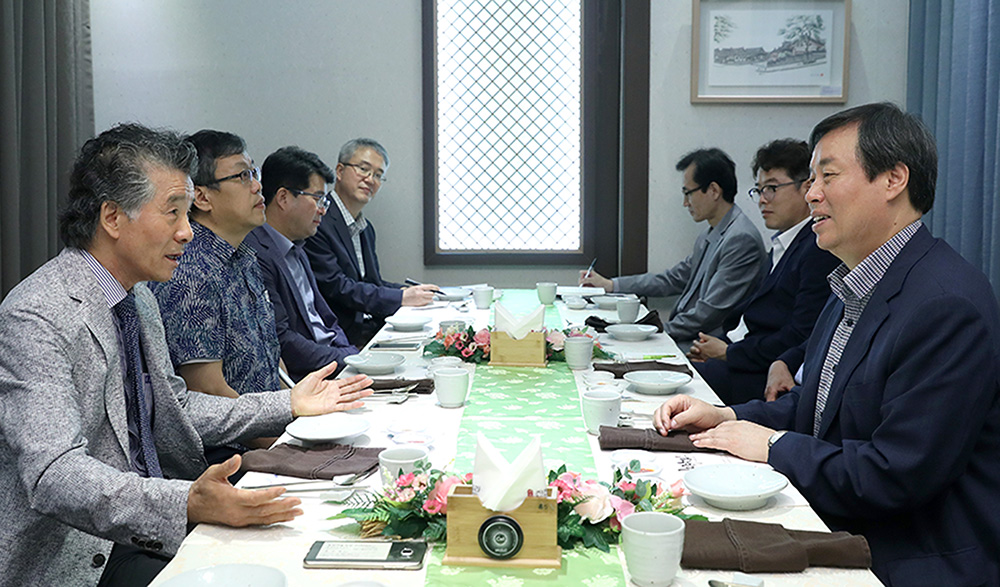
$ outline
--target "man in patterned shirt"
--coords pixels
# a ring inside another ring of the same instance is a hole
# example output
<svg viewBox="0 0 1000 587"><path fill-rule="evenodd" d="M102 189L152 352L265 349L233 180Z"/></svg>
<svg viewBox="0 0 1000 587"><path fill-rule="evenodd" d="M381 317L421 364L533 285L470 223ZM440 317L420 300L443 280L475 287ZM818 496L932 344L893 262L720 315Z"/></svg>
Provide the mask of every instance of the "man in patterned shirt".
<svg viewBox="0 0 1000 587"><path fill-rule="evenodd" d="M943 241L932 237L920 219L933 205L937 166L935 142L921 122L889 103L863 105L828 117L812 130L811 186L806 196L819 246L844 262L829 275L832 293L807 344L803 383L773 402L755 401L722 409L681 395L659 407L653 421L662 434L674 429L688 429L696 446L720 449L749 460L766 462L787 477L831 528L865 535L871 547L873 570L886 585L1000 585L1000 518L995 507L1000 497L1000 322L995 295L986 278Z"/></svg>
<svg viewBox="0 0 1000 587"><path fill-rule="evenodd" d="M265 222L265 203L261 193L260 172L247 152L245 141L234 134L212 130L202 130L186 138L198 151L198 164L194 174L195 196L190 214L193 237L171 281L150 284L160 307L171 357L176 371L192 390L227 397L274 390L280 387L278 375L280 352L273 312L254 250L243 242L248 233ZM234 446L205 448L209 462L220 462L241 449ZM271 439L259 439L254 445L267 446Z"/></svg>

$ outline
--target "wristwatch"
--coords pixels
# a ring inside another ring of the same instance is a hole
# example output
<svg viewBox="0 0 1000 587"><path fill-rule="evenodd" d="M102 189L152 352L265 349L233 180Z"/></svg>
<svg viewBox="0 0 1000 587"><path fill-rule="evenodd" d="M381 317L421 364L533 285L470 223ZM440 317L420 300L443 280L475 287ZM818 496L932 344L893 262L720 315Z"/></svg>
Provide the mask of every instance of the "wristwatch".
<svg viewBox="0 0 1000 587"><path fill-rule="evenodd" d="M778 441L787 431L781 430L775 432L768 438L767 443L767 447L769 451L774 443Z"/></svg>

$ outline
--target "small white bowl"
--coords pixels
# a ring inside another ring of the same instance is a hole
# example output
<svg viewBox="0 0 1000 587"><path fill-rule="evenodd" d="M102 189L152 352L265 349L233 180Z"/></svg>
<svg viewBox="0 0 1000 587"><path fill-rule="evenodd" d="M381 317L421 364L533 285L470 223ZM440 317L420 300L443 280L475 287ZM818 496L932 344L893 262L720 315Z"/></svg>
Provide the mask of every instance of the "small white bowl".
<svg viewBox="0 0 1000 587"><path fill-rule="evenodd" d="M615 376L613 373L606 371L593 371L583 374L582 378L585 384L590 385L594 385L600 382L609 382L615 380Z"/></svg>
<svg viewBox="0 0 1000 587"><path fill-rule="evenodd" d="M709 504L722 509L739 511L757 509L763 507L770 497L782 491L788 485L788 479L783 475L773 470L752 465L738 464L716 464L697 467L683 475L686 488Z"/></svg>
<svg viewBox="0 0 1000 587"><path fill-rule="evenodd" d="M344 357L344 362L361 373L369 375L381 375L393 373L398 366L402 365L405 361L405 357L401 354L384 352L366 353Z"/></svg>
<svg viewBox="0 0 1000 587"><path fill-rule="evenodd" d="M405 315L401 316L389 316L385 320L395 331L404 332L408 332L421 331L427 324L431 322L431 318L427 316L422 316Z"/></svg>
<svg viewBox="0 0 1000 587"><path fill-rule="evenodd" d="M638 393L652 395L664 395L673 393L680 387L688 383L693 379L690 375L673 371L663 371L652 370L648 371L636 371L625 373L623 377Z"/></svg>
<svg viewBox="0 0 1000 587"><path fill-rule="evenodd" d="M586 300L581 297L577 297L572 297L564 298L564 302L566 306L570 309L575 310L581 310L586 308L587 304Z"/></svg>
<svg viewBox="0 0 1000 587"><path fill-rule="evenodd" d="M622 341L635 342L645 340L657 332L657 327L652 325L642 324L613 324L606 327L606 332L616 339Z"/></svg>
<svg viewBox="0 0 1000 587"><path fill-rule="evenodd" d="M590 300L597 305L599 309L612 310L617 310L617 301L622 297L612 296L594 296Z"/></svg>
<svg viewBox="0 0 1000 587"><path fill-rule="evenodd" d="M468 327L468 323L462 320L451 319L449 320L444 320L439 323L439 327L440 331L446 332L450 329L455 329L460 332L464 332Z"/></svg>
<svg viewBox="0 0 1000 587"><path fill-rule="evenodd" d="M470 296L471 296L471 289L455 287L443 287L438 291L442 292L434 295L440 301L446 301L450 302L455 301L461 301Z"/></svg>

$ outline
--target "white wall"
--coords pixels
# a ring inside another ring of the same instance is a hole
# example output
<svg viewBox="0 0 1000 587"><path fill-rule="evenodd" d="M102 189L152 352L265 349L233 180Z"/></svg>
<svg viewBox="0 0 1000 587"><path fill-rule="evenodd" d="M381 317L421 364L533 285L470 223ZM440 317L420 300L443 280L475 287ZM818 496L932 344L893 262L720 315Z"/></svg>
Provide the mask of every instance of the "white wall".
<svg viewBox="0 0 1000 587"><path fill-rule="evenodd" d="M357 136L373 136L387 147L392 163L385 186L365 211L378 227L380 260L385 277L400 281L406 276L443 285L485 281L501 286L527 286L541 279L575 282L576 268L444 268L423 266L421 73L420 4L415 0L288 0L91 0L96 130L129 120L191 132L205 127L237 132L249 142L251 154L259 163L276 148L295 143L334 163L340 144ZM685 256L702 225L693 224L676 196L681 180L673 165L685 151L701 146L719 146L731 154L739 167L741 191L749 186L749 160L760 143L782 136L805 136L816 121L839 108L830 106L696 105L689 104L691 0L652 0L650 198L650 269L661 270ZM851 47L849 105L882 99L904 101L908 0L881 0L877 3L855 0Z"/></svg>

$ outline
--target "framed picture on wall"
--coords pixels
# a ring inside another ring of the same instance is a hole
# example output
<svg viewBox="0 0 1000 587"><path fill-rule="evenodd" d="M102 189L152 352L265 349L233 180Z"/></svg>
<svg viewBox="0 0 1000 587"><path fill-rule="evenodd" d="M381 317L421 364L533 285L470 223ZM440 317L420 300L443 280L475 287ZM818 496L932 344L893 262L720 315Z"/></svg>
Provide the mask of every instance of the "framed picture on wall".
<svg viewBox="0 0 1000 587"><path fill-rule="evenodd" d="M693 0L691 103L725 102L732 103L761 102L784 103L843 103L847 101L851 0Z"/></svg>

